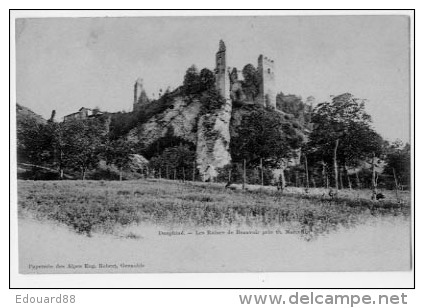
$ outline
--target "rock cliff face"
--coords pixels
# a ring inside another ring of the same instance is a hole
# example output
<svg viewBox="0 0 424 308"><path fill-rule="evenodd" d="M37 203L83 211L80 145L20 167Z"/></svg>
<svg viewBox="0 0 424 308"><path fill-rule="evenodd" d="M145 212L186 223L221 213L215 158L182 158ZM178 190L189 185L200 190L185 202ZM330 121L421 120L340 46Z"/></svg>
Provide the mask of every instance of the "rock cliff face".
<svg viewBox="0 0 424 308"><path fill-rule="evenodd" d="M219 108L205 114L201 114L202 104L198 99L187 99L186 97L176 96L173 100L169 107L164 111L155 115L138 127L131 130L128 136L131 139L142 143L146 146L152 145L155 141L171 133L174 137L179 137L196 145L196 163L199 173L204 181L212 180L218 173L217 169L222 167L231 162L230 147L230 123L232 112L232 103L229 99Z"/></svg>
<svg viewBox="0 0 424 308"><path fill-rule="evenodd" d="M170 106L165 111L154 116L140 126L130 131L129 136L130 138L141 142L147 147L157 140L172 131L173 135L184 139L195 144L197 143L197 125L201 104L198 100L189 101L184 99L181 97L176 97Z"/></svg>
<svg viewBox="0 0 424 308"><path fill-rule="evenodd" d="M196 162L203 181L212 180L218 175L218 169L223 167L231 162L230 147L230 123L232 112L232 105L231 100L227 99L223 105L212 113L208 113L200 117L198 122L196 156Z"/></svg>

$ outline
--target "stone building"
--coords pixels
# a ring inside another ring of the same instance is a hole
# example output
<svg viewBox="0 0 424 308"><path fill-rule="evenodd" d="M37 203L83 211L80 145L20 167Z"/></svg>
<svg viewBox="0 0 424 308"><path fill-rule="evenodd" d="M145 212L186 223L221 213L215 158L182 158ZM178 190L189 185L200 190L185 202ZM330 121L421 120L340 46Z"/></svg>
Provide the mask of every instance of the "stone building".
<svg viewBox="0 0 424 308"><path fill-rule="evenodd" d="M104 114L97 109L93 109L82 107L77 112L64 116L64 121L75 120L83 120L89 118L95 117Z"/></svg>

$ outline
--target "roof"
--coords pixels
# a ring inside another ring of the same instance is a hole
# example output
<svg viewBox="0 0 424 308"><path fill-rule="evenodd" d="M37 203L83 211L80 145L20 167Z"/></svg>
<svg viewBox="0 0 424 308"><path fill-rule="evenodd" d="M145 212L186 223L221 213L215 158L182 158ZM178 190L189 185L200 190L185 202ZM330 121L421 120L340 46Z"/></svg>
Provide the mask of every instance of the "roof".
<svg viewBox="0 0 424 308"><path fill-rule="evenodd" d="M80 113L82 110L87 110L92 111L92 109L84 107L81 107L77 112L71 113L67 115L64 116L64 118L68 117L73 116Z"/></svg>

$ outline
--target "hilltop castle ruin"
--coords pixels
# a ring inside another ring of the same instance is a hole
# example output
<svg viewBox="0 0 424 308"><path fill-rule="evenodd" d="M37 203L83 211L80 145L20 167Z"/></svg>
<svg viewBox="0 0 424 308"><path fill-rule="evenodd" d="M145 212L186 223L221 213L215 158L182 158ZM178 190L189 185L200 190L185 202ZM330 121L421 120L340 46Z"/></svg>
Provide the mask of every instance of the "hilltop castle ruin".
<svg viewBox="0 0 424 308"><path fill-rule="evenodd" d="M202 113L202 102L197 98L186 100L180 86L168 102L168 108L159 115L154 115L137 130L133 130L131 134L138 137L147 145L151 144L156 140L165 136L172 128L172 134L194 143L196 147L196 167L203 181L213 181L218 175L219 169L224 167L231 163L230 144L231 140L230 125L234 106L242 104L258 104L268 108L276 109L276 100L274 66L274 61L262 55L258 57L257 67L252 66L248 69L251 80L239 80L237 69L228 65L227 58L227 50L224 41L220 40L218 50L215 57L215 87L217 91L226 101L211 112ZM143 81L139 78L134 84L134 94L133 111L140 111L150 102L143 88Z"/></svg>
<svg viewBox="0 0 424 308"><path fill-rule="evenodd" d="M218 50L216 54L215 79L215 85L217 90L225 100L231 100L239 96L242 88L241 81L238 80L238 72L236 68L233 68L230 72L226 57L226 46L223 40L220 40ZM255 101L255 102L274 109L276 108L275 74L274 60L260 54L258 58L257 70L259 74L260 83L259 84L259 93ZM134 92L133 111L138 111L143 105L147 104L149 100L143 87L143 80L139 77L134 84Z"/></svg>
<svg viewBox="0 0 424 308"><path fill-rule="evenodd" d="M235 93L241 89L241 85L238 79L238 73L236 68L230 71L227 65L226 54L226 47L224 41L220 39L218 52L216 54L216 66L215 70L216 78L216 90L226 99L237 96ZM259 75L260 82L259 87L258 103L259 103L266 107L276 108L275 76L274 61L261 54L258 58L258 66L257 68Z"/></svg>

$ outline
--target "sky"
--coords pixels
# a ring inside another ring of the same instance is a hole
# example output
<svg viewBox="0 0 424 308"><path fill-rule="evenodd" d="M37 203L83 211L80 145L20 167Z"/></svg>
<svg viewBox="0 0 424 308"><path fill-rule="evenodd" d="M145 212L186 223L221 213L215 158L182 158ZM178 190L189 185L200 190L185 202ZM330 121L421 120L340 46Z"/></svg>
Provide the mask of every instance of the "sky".
<svg viewBox="0 0 424 308"><path fill-rule="evenodd" d="M300 96L304 99L313 95L318 102L330 100L330 96L348 92L359 98L367 99L366 110L372 116L374 128L385 138L392 141L398 139L409 142L410 118L410 66L409 17L400 16L280 16L236 17L118 17L80 18L36 18L16 20L16 101L48 119L54 108L59 118L76 111L83 106L112 112L132 110L134 81L142 77L149 98L157 98L159 89L174 88L181 85L186 69L194 63L199 69L206 67L213 70L219 40L224 39L227 49L227 64L240 70L248 63L257 65L257 58L261 53L275 60L276 91Z"/></svg>

